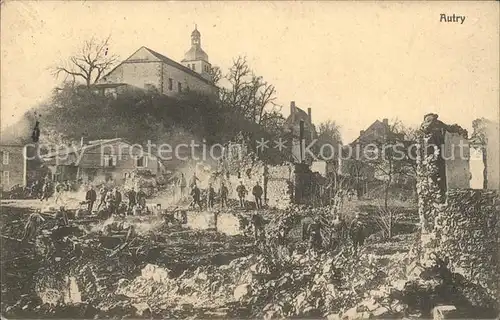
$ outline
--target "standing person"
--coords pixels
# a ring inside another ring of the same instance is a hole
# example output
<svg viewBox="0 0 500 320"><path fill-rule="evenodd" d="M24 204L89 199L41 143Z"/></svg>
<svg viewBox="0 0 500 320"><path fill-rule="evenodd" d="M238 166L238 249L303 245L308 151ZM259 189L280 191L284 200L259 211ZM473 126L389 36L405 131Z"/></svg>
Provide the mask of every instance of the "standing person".
<svg viewBox="0 0 500 320"><path fill-rule="evenodd" d="M221 205L222 208L224 208L224 206L228 206L227 198L228 196L228 189L225 185L223 181L221 184L221 185L219 193L220 193Z"/></svg>
<svg viewBox="0 0 500 320"><path fill-rule="evenodd" d="M141 189L139 189L139 191L137 193L137 203L143 208L147 207L146 206L146 196L145 192Z"/></svg>
<svg viewBox="0 0 500 320"><path fill-rule="evenodd" d="M245 207L245 199L247 192L247 191L244 185L243 186L243 181L240 181L240 184L236 189L239 199L240 203L240 207L243 208Z"/></svg>
<svg viewBox="0 0 500 320"><path fill-rule="evenodd" d="M209 183L207 198L207 208L209 209L213 209L214 204L215 200L215 196L216 194L214 188L213 189L212 183Z"/></svg>
<svg viewBox="0 0 500 320"><path fill-rule="evenodd" d="M128 202L128 209L131 210L132 210L136 203L136 193L133 187L132 187L127 194Z"/></svg>
<svg viewBox="0 0 500 320"><path fill-rule="evenodd" d="M359 246L364 244L365 237L364 232L364 226L362 221L361 221L359 213L356 213L355 217L352 221L349 228L350 237L353 242L354 250L356 254L357 252Z"/></svg>
<svg viewBox="0 0 500 320"><path fill-rule="evenodd" d="M190 181L190 188L192 188L197 185L197 182L201 182L200 181L196 175L196 173L193 173L193 175Z"/></svg>
<svg viewBox="0 0 500 320"><path fill-rule="evenodd" d="M114 205L115 203L114 194L112 191L108 191L105 197L106 208L109 212L109 216L111 216L114 211Z"/></svg>
<svg viewBox="0 0 500 320"><path fill-rule="evenodd" d="M261 186L260 187L259 182L256 182L256 185L253 187L252 192L253 195L255 199L256 207L257 209L261 209L262 207L262 198L263 190Z"/></svg>
<svg viewBox="0 0 500 320"><path fill-rule="evenodd" d="M88 202L88 213L91 214L92 214L93 207L95 202L97 198L97 195L92 185L91 185L88 191L87 191L85 200Z"/></svg>
<svg viewBox="0 0 500 320"><path fill-rule="evenodd" d="M100 188L99 192L100 200L97 209L98 212L102 205L104 208L106 205L106 199L107 191L104 185Z"/></svg>
<svg viewBox="0 0 500 320"><path fill-rule="evenodd" d="M180 199L184 199L186 195L185 192L186 192L185 188L186 190L187 183L185 178L184 173L181 173L181 175L178 182L180 190Z"/></svg>
<svg viewBox="0 0 500 320"><path fill-rule="evenodd" d="M50 196L51 185L50 181L46 181L43 186L42 189L42 195L40 201L47 200L47 202Z"/></svg>
<svg viewBox="0 0 500 320"><path fill-rule="evenodd" d="M215 231L218 231L218 217L220 213L217 209L215 212L214 210L214 217L213 215L214 227Z"/></svg>
<svg viewBox="0 0 500 320"><path fill-rule="evenodd" d="M309 233L310 238L309 239L309 246L311 250L317 251L321 249L322 247L321 227L321 223L318 218L316 218L309 228L310 232Z"/></svg>
<svg viewBox="0 0 500 320"><path fill-rule="evenodd" d="M120 207L122 200L122 195L120 191L116 188L114 190L114 207L116 211L118 211Z"/></svg>
<svg viewBox="0 0 500 320"><path fill-rule="evenodd" d="M193 199L190 206L193 207L195 207L197 203L198 205L200 210L202 210L202 206L200 198L200 190L195 184L192 188L191 193L191 195Z"/></svg>
<svg viewBox="0 0 500 320"><path fill-rule="evenodd" d="M260 214L254 213L251 218L252 223L254 230L254 238L256 243L257 243L262 240L264 240L265 235L264 234L264 220L262 216Z"/></svg>
<svg viewBox="0 0 500 320"><path fill-rule="evenodd" d="M334 219L332 222L331 234L330 245L332 250L335 250L341 243L344 240L346 227L345 222L340 217L338 214L335 214Z"/></svg>
<svg viewBox="0 0 500 320"><path fill-rule="evenodd" d="M55 188L55 204L57 204L60 199L62 194L66 189L66 184L62 182L58 182Z"/></svg>
<svg viewBox="0 0 500 320"><path fill-rule="evenodd" d="M307 216L303 218L301 222L302 228L302 240L305 241L306 241L310 239L310 234L311 226L314 222L313 218L309 216Z"/></svg>

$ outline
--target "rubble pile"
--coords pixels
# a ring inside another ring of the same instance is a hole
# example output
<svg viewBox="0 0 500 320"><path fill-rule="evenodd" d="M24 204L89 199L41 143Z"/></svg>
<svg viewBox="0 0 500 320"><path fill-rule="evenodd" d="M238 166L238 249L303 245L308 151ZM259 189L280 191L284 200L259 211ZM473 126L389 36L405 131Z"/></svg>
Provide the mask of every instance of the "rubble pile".
<svg viewBox="0 0 500 320"><path fill-rule="evenodd" d="M250 254L255 250L240 236L229 237L222 233L200 230L193 230L185 226L163 222L157 217L128 217L124 219L111 219L101 223L56 227L44 225L37 238L31 242L22 244L18 238L24 223L23 219L13 220L3 226L2 235L8 234L13 245L2 246L2 261L10 262L4 266L3 272L8 272L2 287L4 295L10 298L2 300L2 310L6 316L37 317L41 315L64 316L65 312L76 305L86 304L88 306L76 312L85 318L91 318L95 315L116 315L117 309L122 313L131 312L135 315L135 309L125 303L115 292L122 278L131 280L137 276L142 268L149 263L158 265L169 270L172 277L178 276L187 270L193 270L204 265L215 266L225 264L236 258ZM88 308L92 309L94 314L89 315ZM11 219L15 216L9 213Z"/></svg>
<svg viewBox="0 0 500 320"><path fill-rule="evenodd" d="M297 316L304 317L308 316L323 317L335 312L344 313L362 297L364 293L379 286L386 280L388 270L400 264L401 255L390 259L386 257L382 260L373 255L364 253L358 258L352 259L348 247L336 254L315 254L311 252L300 253L296 252L288 255L285 263L277 265L271 257L261 254L238 258L225 265L217 267L211 266L200 267L194 271L187 271L177 278L169 278L169 270L153 265L148 265L142 269L141 275L131 281L120 279L116 294L128 297L133 305L141 305L154 314L163 315L174 309L185 310L212 310L223 316L238 317L246 316L272 318ZM387 308L374 313L388 315L392 312ZM404 309L400 305L398 313Z"/></svg>

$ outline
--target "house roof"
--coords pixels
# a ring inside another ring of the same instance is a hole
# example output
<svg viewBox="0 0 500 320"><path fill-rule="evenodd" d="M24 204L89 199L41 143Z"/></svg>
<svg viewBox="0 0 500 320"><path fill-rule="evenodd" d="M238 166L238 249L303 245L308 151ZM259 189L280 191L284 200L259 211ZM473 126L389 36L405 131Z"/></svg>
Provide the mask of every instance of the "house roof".
<svg viewBox="0 0 500 320"><path fill-rule="evenodd" d="M120 141L129 145L134 145L126 140L122 138L115 138L113 139L104 139L89 141L89 143L85 145L66 149L62 149L52 152L46 154L41 157L44 161L48 162L53 161L56 156L60 156L62 158L67 159L68 155L83 151L84 153L88 151L107 144L116 142ZM142 154L152 156L158 158L154 154L150 153L149 154L146 150L142 150Z"/></svg>
<svg viewBox="0 0 500 320"><path fill-rule="evenodd" d="M92 87L101 88L114 88L122 86L126 86L128 84L124 83L98 83L93 85L92 86Z"/></svg>
<svg viewBox="0 0 500 320"><path fill-rule="evenodd" d="M88 144L81 146L74 146L71 148L67 148L61 149L51 152L48 153L42 156L42 159L47 160L51 158L53 158L57 156L64 156L78 152L82 150L86 151L105 144L123 140L122 138L116 138L114 139L104 139L91 141L90 140Z"/></svg>
<svg viewBox="0 0 500 320"><path fill-rule="evenodd" d="M309 117L307 113L303 110L298 107L295 107L295 112L293 116L292 115L288 116L288 117L285 122L286 125L291 125L300 121L301 120L302 120L307 123L309 123Z"/></svg>
<svg viewBox="0 0 500 320"><path fill-rule="evenodd" d="M386 125L384 123L378 120L375 120L368 128L364 130L364 133L356 138L351 144L354 144L358 142L362 136L363 136L371 131L373 131L377 129L378 128L382 128Z"/></svg>

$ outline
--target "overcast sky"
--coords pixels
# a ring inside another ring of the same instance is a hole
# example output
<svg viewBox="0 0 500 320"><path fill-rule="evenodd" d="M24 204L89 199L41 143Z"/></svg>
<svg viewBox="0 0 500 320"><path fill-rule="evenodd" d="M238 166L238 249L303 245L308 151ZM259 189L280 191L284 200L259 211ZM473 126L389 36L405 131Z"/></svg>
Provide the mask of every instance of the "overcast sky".
<svg viewBox="0 0 500 320"><path fill-rule="evenodd" d="M13 122L28 109L45 99L57 83L46 69L75 52L84 40L94 36L113 35L109 51L125 59L141 46L146 46L179 62L190 45L190 34L196 23L202 35L202 46L209 56L210 62L226 71L235 56L245 55L254 71L276 86L278 102L284 105L283 113L288 116L290 100L302 108L311 107L315 124L330 118L340 124L344 142L349 142L376 119L397 118L409 125L418 125L426 113L435 112L447 123L457 123L469 129L473 118L485 117L497 120L499 115L499 2L383 2L180 2L40 1L2 1L1 20L1 108L2 126ZM439 22L441 13L467 16L463 24Z"/></svg>

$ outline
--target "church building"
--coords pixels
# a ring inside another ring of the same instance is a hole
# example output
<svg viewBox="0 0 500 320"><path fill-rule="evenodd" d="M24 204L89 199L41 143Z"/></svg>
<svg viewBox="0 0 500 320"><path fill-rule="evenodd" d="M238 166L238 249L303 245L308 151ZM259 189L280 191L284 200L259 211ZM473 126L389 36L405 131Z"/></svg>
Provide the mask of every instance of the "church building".
<svg viewBox="0 0 500 320"><path fill-rule="evenodd" d="M211 66L207 55L201 47L201 33L195 28L191 35L191 48L187 51L183 60L179 63L151 49L144 46L140 48L129 57L123 61L100 80L96 87L98 90L102 90L106 94L110 93L114 94L127 87L134 87L146 90L151 90L169 96L174 97L183 92L192 91L208 96L216 96L219 90L213 83L210 72Z"/></svg>

